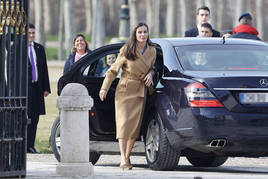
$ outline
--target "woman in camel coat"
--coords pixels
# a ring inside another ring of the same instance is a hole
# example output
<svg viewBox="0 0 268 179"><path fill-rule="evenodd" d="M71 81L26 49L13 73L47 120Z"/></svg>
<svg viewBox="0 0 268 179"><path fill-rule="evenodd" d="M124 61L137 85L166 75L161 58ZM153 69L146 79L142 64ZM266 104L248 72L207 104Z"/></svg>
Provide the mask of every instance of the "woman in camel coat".
<svg viewBox="0 0 268 179"><path fill-rule="evenodd" d="M156 50L149 38L149 33L148 26L144 23L139 23L134 29L130 38L126 44L120 49L120 53L116 61L107 72L100 91L99 95L102 102L106 97L107 93L114 79L115 79L121 67L123 71L119 82L117 86L115 97L116 126L116 137L119 141L121 160L120 167L123 169L133 169L130 160L130 154L136 139L139 137L140 130L142 121L146 98L147 88L153 85L152 79L154 74L153 66L156 58Z"/></svg>

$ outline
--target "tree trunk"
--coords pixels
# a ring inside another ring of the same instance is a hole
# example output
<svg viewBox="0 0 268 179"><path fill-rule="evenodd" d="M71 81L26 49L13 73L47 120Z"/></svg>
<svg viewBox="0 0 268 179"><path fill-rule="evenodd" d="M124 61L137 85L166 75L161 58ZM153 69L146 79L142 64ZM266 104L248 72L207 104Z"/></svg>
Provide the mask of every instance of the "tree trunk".
<svg viewBox="0 0 268 179"><path fill-rule="evenodd" d="M119 3L122 1L118 0L106 0L107 4L108 2L109 10L109 14L106 13L105 20L106 18L106 29L108 29L107 35L112 36L116 36L118 35L119 25L119 17L120 7Z"/></svg>
<svg viewBox="0 0 268 179"><path fill-rule="evenodd" d="M63 60L63 53L64 37L64 28L63 30L64 24L64 0L60 0L59 11L59 24L58 39L58 60Z"/></svg>
<svg viewBox="0 0 268 179"><path fill-rule="evenodd" d="M70 54L73 44L72 42L76 32L75 31L75 27L74 10L74 1L72 0L64 0L64 14L65 36L66 55L67 57Z"/></svg>
<svg viewBox="0 0 268 179"><path fill-rule="evenodd" d="M233 26L236 26L238 23L238 19L241 14L246 11L246 2L248 1L242 0L237 0L236 3L235 7L234 5L235 11L235 16L233 24Z"/></svg>
<svg viewBox="0 0 268 179"><path fill-rule="evenodd" d="M235 27L233 25L234 17L233 17L235 13L235 9L233 7L235 2L232 0L225 0L226 2L224 6L224 11L222 19L223 23L222 26L223 30L231 30ZM227 12L229 13L226 13Z"/></svg>
<svg viewBox="0 0 268 179"><path fill-rule="evenodd" d="M196 10L202 6L206 5L205 4L205 0L196 0ZM196 13L195 12L195 14L196 14Z"/></svg>
<svg viewBox="0 0 268 179"><path fill-rule="evenodd" d="M160 0L154 0L153 3L153 26L150 30L153 36L155 37L159 37L160 33Z"/></svg>
<svg viewBox="0 0 268 179"><path fill-rule="evenodd" d="M217 28L217 1L215 0L207 0L208 6L210 10L210 18L211 16L210 24L211 24L213 28ZM219 0L221 1L223 0Z"/></svg>
<svg viewBox="0 0 268 179"><path fill-rule="evenodd" d="M86 12L86 33L87 35L91 35L92 29L92 0L84 0L85 4Z"/></svg>
<svg viewBox="0 0 268 179"><path fill-rule="evenodd" d="M152 22L153 16L153 11L152 2L153 4L152 0L146 0L146 21L149 28L150 29L154 28L153 27L153 20Z"/></svg>
<svg viewBox="0 0 268 179"><path fill-rule="evenodd" d="M45 32L51 34L56 34L57 32L58 19L54 17L58 17L59 2L58 1L50 0L44 0L44 7L45 27Z"/></svg>
<svg viewBox="0 0 268 179"><path fill-rule="evenodd" d="M137 8L137 0L130 0L130 30L133 30L138 23L138 19Z"/></svg>
<svg viewBox="0 0 268 179"><path fill-rule="evenodd" d="M224 30L223 27L223 19L225 11L226 8L227 10L226 3L227 3L226 0L218 0L218 9L217 13L218 11L217 16L217 26L214 27L218 29L217 30L221 31Z"/></svg>
<svg viewBox="0 0 268 179"><path fill-rule="evenodd" d="M92 49L94 49L102 46L105 45L105 23L103 7L103 0L93 0L93 21L92 38Z"/></svg>
<svg viewBox="0 0 268 179"><path fill-rule="evenodd" d="M44 0L35 0L35 26L36 32L35 39L36 41L44 46L45 46L45 39L44 22Z"/></svg>
<svg viewBox="0 0 268 179"><path fill-rule="evenodd" d="M176 29L176 23L175 19L176 11L176 1L174 0L167 0L167 13L166 17L167 21L166 19L167 25L166 24L167 32L167 36L171 36L170 37L175 35Z"/></svg>
<svg viewBox="0 0 268 179"><path fill-rule="evenodd" d="M192 14L190 13L192 13L190 9L191 9L191 5L188 0L180 0L180 4L181 18L181 25L180 23L181 33L182 33L181 36L184 36L185 31L191 28L192 28L193 24L193 21L196 20L196 12L194 18L192 18Z"/></svg>
<svg viewBox="0 0 268 179"><path fill-rule="evenodd" d="M264 0L256 0L256 17L257 15L256 19L257 29L259 32L259 36L262 40L263 38L263 28L264 20L263 22L264 12Z"/></svg>

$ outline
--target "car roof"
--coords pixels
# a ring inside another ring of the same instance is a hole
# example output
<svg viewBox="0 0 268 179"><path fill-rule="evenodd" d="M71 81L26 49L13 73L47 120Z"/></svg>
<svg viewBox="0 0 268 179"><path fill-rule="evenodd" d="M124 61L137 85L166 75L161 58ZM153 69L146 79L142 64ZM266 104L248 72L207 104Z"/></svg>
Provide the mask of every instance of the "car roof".
<svg viewBox="0 0 268 179"><path fill-rule="evenodd" d="M268 46L268 44L262 41L256 40L243 39L235 38L226 38L223 40L223 38L202 38L194 37L192 38L189 37L185 38L166 38L152 39L153 42L160 44L164 42L164 43L168 43L173 46L196 45L207 44L205 45L214 44L224 44L222 43L226 44L231 45L229 44L236 45L253 45Z"/></svg>

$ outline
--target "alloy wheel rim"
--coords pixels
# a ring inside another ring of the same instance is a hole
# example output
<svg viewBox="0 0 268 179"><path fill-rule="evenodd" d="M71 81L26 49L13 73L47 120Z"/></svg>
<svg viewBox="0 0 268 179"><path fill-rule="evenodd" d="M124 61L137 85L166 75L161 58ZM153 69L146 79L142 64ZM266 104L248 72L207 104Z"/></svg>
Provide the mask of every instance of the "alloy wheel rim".
<svg viewBox="0 0 268 179"><path fill-rule="evenodd" d="M60 147L61 143L60 142L60 125L59 125L56 131L55 140L56 148L58 153L60 154Z"/></svg>
<svg viewBox="0 0 268 179"><path fill-rule="evenodd" d="M160 128L159 123L155 120L153 120L149 122L148 129L146 137L146 141L145 148L147 157L150 162L154 162L156 159L159 149L160 130Z"/></svg>

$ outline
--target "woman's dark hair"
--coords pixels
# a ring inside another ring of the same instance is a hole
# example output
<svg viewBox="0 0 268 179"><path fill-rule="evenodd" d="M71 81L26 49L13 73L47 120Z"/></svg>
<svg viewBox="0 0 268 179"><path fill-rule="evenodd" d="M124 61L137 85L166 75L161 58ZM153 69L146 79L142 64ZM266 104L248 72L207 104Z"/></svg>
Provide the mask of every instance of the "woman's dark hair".
<svg viewBox="0 0 268 179"><path fill-rule="evenodd" d="M73 53L77 51L75 47L74 47L76 39L79 37L82 37L86 44L85 52L86 51L88 50L88 44L84 35L82 34L77 34L73 41L73 46L71 50L71 53Z"/></svg>
<svg viewBox="0 0 268 179"><path fill-rule="evenodd" d="M124 52L124 56L128 59L131 60L135 60L137 56L136 55L137 41L136 36L136 32L139 27L145 26L147 29L148 33L147 44L151 46L154 46L152 42L150 41L149 36L149 29L147 24L145 23L139 23L134 29L131 34L131 35L126 44L126 48Z"/></svg>

